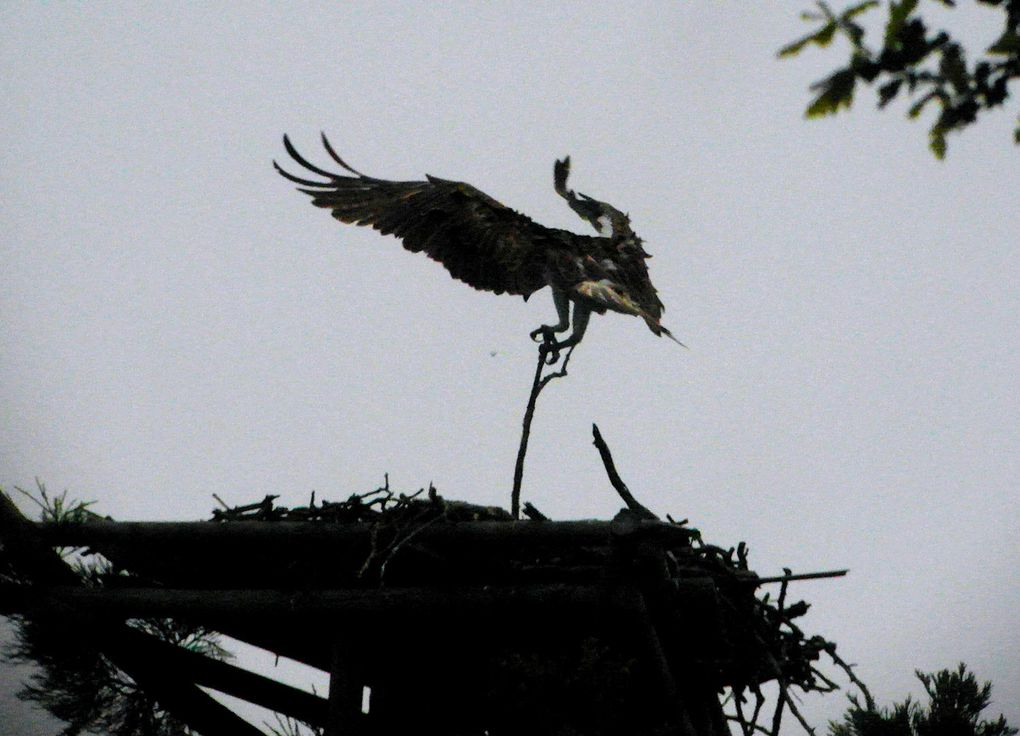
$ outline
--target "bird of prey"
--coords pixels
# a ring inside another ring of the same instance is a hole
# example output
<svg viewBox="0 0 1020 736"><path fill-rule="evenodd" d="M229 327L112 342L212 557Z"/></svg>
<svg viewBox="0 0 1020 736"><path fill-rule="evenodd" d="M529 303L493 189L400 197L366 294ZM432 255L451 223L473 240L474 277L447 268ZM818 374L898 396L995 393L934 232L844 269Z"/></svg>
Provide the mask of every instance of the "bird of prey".
<svg viewBox="0 0 1020 736"><path fill-rule="evenodd" d="M532 340L542 340L547 362L555 364L561 350L575 346L583 338L592 311L601 314L609 310L641 317L655 335L674 337L660 322L663 306L649 278L642 241L631 229L629 217L613 206L567 188L570 157L554 163L554 189L578 215L594 227L599 236L580 235L566 230L546 227L513 210L469 184L426 175L425 181L391 181L363 175L342 160L324 134L321 139L327 155L347 173L333 173L307 161L284 135L285 150L300 166L325 181L297 177L273 162L277 171L311 196L313 205L331 210L333 216L344 223L370 226L383 234L394 234L408 251L422 252L443 265L453 277L477 289L528 297L545 286L550 286L559 321L532 331ZM572 327L571 334L560 341L556 336Z"/></svg>

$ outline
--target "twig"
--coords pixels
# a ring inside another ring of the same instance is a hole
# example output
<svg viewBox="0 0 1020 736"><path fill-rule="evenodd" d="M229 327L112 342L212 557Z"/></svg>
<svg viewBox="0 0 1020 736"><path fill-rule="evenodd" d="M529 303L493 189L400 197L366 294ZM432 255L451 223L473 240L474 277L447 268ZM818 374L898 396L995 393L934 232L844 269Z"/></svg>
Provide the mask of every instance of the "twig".
<svg viewBox="0 0 1020 736"><path fill-rule="evenodd" d="M733 699L736 716L736 721L739 723L743 736L752 736L753 732L753 728L746 719L743 710L743 692L736 692Z"/></svg>
<svg viewBox="0 0 1020 736"><path fill-rule="evenodd" d="M758 723L762 708L765 703L765 698L757 684L747 688L740 686L730 686L728 694L720 704L724 707L732 698L736 714L724 713L724 717L730 721L737 722L740 726L744 736L751 736L755 733L761 733L770 736L778 736ZM755 703L753 712L750 718L746 718L743 711L744 693L748 689L755 694Z"/></svg>
<svg viewBox="0 0 1020 736"><path fill-rule="evenodd" d="M853 667L840 658L836 653L836 646L833 642L824 648L827 654L831 657L834 663L842 669L853 684L861 691L864 696L866 705L868 710L875 710L875 703L869 690L865 684L857 677L853 671Z"/></svg>
<svg viewBox="0 0 1020 736"><path fill-rule="evenodd" d="M788 586L788 580L783 580L781 586L779 597L776 606L778 614L778 620L782 621L785 608L785 602ZM786 577L790 576L793 572L788 568L782 568Z"/></svg>
<svg viewBox="0 0 1020 736"><path fill-rule="evenodd" d="M545 521L549 520L547 516L537 509L534 505L529 502L525 502L522 510L525 516L534 521Z"/></svg>
<svg viewBox="0 0 1020 736"><path fill-rule="evenodd" d="M765 698L758 685L754 685L753 690L756 699L755 706L751 719L751 723L756 727L760 728L757 724L761 710L765 702Z"/></svg>
<svg viewBox="0 0 1020 736"><path fill-rule="evenodd" d="M555 378L567 376L567 367L574 348L573 346L567 351L560 369L543 377L542 373L546 363L547 350L544 344L539 346L537 363L531 391L522 424L522 433L515 466L513 486L511 498L511 514L514 519L520 519L520 495L524 464L530 433L531 426L539 393Z"/></svg>
<svg viewBox="0 0 1020 736"><path fill-rule="evenodd" d="M822 682L825 687L819 689L816 682L815 686L821 691L825 691L832 692L840 689L839 685L829 678L817 668L811 665L810 671L816 679Z"/></svg>
<svg viewBox="0 0 1020 736"><path fill-rule="evenodd" d="M779 692L778 701L772 719L771 733L775 736L779 735L780 728L784 707L788 698L788 695L781 681L779 684Z"/></svg>
<svg viewBox="0 0 1020 736"><path fill-rule="evenodd" d="M373 524L371 528L370 537L370 550L357 574L358 579L363 578L368 572L372 564L376 559L378 551L378 537L380 528L380 524Z"/></svg>
<svg viewBox="0 0 1020 736"><path fill-rule="evenodd" d="M416 536L429 526L443 518L443 516L437 516L428 520L416 527L399 540L395 540L388 551L386 557L380 565L379 576L380 586L384 583L385 574L387 566L405 544Z"/></svg>
<svg viewBox="0 0 1020 736"><path fill-rule="evenodd" d="M814 729L801 714L794 703L789 693L785 679L779 679L780 691L791 712L810 736L817 736Z"/></svg>
<svg viewBox="0 0 1020 736"><path fill-rule="evenodd" d="M750 731L765 734L768 736L775 736L770 730L754 722L750 722L746 724ZM724 714L725 719L734 722L740 722L736 715L728 714Z"/></svg>
<svg viewBox="0 0 1020 736"><path fill-rule="evenodd" d="M600 454L609 479L614 488L621 497L629 509L637 513L644 518L658 520L658 516L645 507L636 500L618 474L609 449L602 437L597 425L593 423L593 431L594 443Z"/></svg>

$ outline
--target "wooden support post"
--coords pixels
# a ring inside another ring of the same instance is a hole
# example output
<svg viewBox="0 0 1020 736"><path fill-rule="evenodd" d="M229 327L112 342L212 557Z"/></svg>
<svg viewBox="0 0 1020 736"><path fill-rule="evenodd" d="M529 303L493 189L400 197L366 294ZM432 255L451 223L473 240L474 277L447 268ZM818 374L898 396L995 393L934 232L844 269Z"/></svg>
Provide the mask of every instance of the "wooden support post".
<svg viewBox="0 0 1020 736"><path fill-rule="evenodd" d="M333 641L332 649L327 722L324 736L360 736L365 733L365 718L362 712L362 696L364 684L361 680L357 649L341 637Z"/></svg>
<svg viewBox="0 0 1020 736"><path fill-rule="evenodd" d="M641 610L636 613L635 620L638 643L644 653L644 657L656 679L664 712L671 727L670 736L704 736L695 729L673 672L667 658L660 639L640 592L635 592L642 601Z"/></svg>

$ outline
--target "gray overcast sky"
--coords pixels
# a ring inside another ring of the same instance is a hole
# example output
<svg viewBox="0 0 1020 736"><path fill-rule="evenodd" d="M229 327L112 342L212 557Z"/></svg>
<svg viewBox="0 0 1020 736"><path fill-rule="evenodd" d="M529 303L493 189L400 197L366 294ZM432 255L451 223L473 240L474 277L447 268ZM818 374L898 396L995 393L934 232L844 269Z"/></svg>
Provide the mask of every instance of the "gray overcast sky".
<svg viewBox="0 0 1020 736"><path fill-rule="evenodd" d="M814 603L803 627L833 639L885 702L917 690L912 671L967 664L995 685L993 709L1020 723L1018 385L1018 158L1005 112L950 140L949 160L936 163L925 148L924 124L904 121L902 105L879 115L866 91L849 116L806 123L807 85L838 64L842 50L778 62L774 51L804 31L797 2L670 4L307 4L7 3L0 6L0 88L3 92L0 221L0 485L30 487L37 477L119 519L207 518L214 493L237 504L278 492L289 505L374 488L387 471L395 487L412 490L432 482L448 497L506 506L534 353L526 333L554 313L545 292L528 301L476 292L389 238L334 222L270 169L284 131L313 159L322 128L352 165L375 176L408 179L427 173L467 181L547 225L584 230L552 189L552 160L571 153L574 186L630 212L667 310L664 321L691 350L654 338L639 320L615 315L595 318L566 378L542 395L525 473L525 497L554 518L610 517L619 507L589 437L597 421L629 486L651 509L689 519L715 544L748 542L760 573L851 567L847 579L802 584L793 591ZM995 38L995 14L972 9L958 16L979 46ZM817 720L839 715L846 702L838 695L809 699L805 710ZM23 707L6 699L7 724L25 718Z"/></svg>

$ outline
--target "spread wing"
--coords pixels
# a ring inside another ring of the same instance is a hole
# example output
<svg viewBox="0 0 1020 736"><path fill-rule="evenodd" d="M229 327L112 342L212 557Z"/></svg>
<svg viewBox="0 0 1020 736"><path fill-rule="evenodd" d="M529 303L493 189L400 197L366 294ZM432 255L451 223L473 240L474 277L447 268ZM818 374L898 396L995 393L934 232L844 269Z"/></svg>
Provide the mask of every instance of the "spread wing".
<svg viewBox="0 0 1020 736"><path fill-rule="evenodd" d="M329 172L309 162L299 154L285 135L283 141L288 154L305 169L327 180L319 181L297 177L273 163L280 174L301 186L299 190L311 196L313 204L330 210L335 218L345 223L370 226L383 234L396 235L408 251L422 252L442 264L452 276L478 289L527 296L547 284L545 264L550 251L570 246L571 233L547 228L502 204L469 184L427 176L425 181L394 182L363 175L344 163L323 134L322 139L326 152L347 174Z"/></svg>

